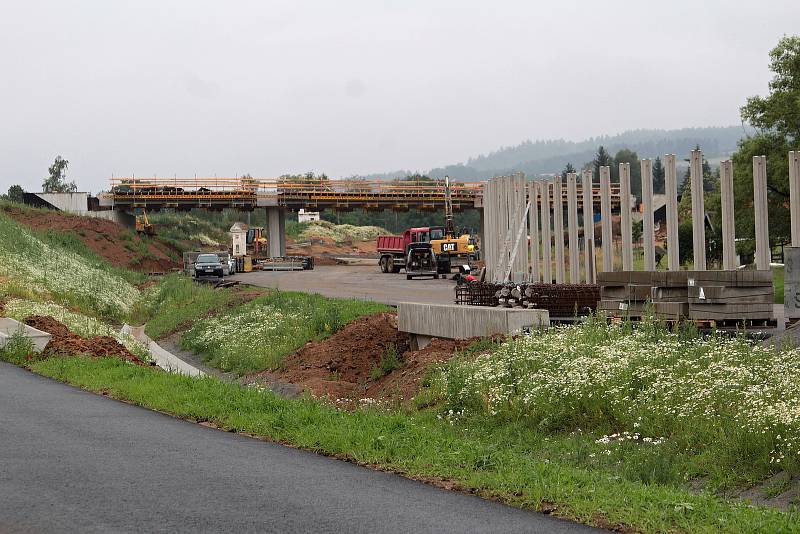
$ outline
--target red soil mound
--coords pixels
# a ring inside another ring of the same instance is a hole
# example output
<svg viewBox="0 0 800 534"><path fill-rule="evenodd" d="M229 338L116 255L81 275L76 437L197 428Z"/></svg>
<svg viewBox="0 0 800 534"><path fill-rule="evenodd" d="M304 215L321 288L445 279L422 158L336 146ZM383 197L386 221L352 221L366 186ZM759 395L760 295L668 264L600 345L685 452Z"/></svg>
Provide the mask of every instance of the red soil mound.
<svg viewBox="0 0 800 534"><path fill-rule="evenodd" d="M316 396L327 397L335 401L350 401L355 405L360 398L389 399L402 402L410 400L419 389L418 383L432 364L445 362L457 352L470 344L473 340L452 340L434 339L424 350L410 351L408 334L397 332L395 313L380 313L358 319L323 341L309 343L284 361L284 370L275 372L264 372L248 378L247 383L272 383L276 380L296 384L310 391ZM374 381L372 377L373 369L377 367L392 343L403 361L402 367Z"/></svg>
<svg viewBox="0 0 800 534"><path fill-rule="evenodd" d="M70 233L82 240L88 248L108 261L112 266L147 272L166 272L173 268L181 267L180 263L170 258L169 254L177 254L177 250L155 238L144 238L109 220L66 214L54 211L48 212L11 207L7 207L4 212L17 222L33 229L43 231L52 230Z"/></svg>
<svg viewBox="0 0 800 534"><path fill-rule="evenodd" d="M71 332L67 326L51 317L34 315L26 318L24 322L28 325L51 334L52 338L45 348L44 353L48 355L70 356L84 354L94 357L116 357L135 364L144 366L148 365L129 351L121 344L113 338L108 336L96 336L89 339L83 338Z"/></svg>

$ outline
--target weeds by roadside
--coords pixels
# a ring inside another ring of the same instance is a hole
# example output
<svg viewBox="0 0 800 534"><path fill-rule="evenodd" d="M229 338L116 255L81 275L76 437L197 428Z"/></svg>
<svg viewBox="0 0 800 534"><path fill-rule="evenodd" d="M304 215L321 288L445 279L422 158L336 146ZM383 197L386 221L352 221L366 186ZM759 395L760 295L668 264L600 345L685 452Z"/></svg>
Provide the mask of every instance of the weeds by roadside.
<svg viewBox="0 0 800 534"><path fill-rule="evenodd" d="M21 333L17 332L8 338L5 346L0 351L0 360L6 361L15 365L24 366L30 363L36 355L31 340Z"/></svg>

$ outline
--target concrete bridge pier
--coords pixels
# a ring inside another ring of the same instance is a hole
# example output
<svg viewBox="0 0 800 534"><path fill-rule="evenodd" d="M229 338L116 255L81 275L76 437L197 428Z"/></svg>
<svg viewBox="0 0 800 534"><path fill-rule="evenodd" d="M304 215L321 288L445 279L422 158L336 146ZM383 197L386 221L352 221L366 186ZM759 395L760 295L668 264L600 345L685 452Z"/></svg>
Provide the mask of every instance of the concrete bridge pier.
<svg viewBox="0 0 800 534"><path fill-rule="evenodd" d="M270 257L278 257L286 255L286 235L285 230L286 208L276 207L266 207L267 222L268 228L268 248Z"/></svg>

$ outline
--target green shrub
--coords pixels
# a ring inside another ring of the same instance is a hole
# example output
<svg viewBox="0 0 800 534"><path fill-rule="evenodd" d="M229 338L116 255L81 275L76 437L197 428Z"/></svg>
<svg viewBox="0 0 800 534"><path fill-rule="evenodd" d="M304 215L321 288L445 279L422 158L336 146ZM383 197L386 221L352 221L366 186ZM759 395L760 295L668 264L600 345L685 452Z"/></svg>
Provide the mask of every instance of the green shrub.
<svg viewBox="0 0 800 534"><path fill-rule="evenodd" d="M6 345L0 349L0 359L4 361L18 365L25 365L35 357L33 350L33 345L30 339L20 332L17 332L8 338Z"/></svg>
<svg viewBox="0 0 800 534"><path fill-rule="evenodd" d="M381 356L379 363L372 368L370 375L372 380L376 380L402 367L404 363L401 356L398 352L396 345L394 343L390 343L385 352Z"/></svg>

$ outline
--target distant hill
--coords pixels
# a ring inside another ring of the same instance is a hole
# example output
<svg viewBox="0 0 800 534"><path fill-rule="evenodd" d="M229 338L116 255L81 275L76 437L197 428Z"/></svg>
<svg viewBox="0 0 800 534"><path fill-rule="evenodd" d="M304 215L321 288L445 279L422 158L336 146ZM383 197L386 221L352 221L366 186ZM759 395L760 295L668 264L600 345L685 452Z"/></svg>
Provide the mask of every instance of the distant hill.
<svg viewBox="0 0 800 534"><path fill-rule="evenodd" d="M728 156L735 151L738 140L744 136L753 133L752 129L740 126L691 128L672 130L643 129L627 131L617 135L596 137L577 142L560 139L556 140L525 141L513 147L503 147L488 154L470 158L465 162L432 169L427 174L433 177L450 176L465 180L477 180L520 171L532 176L560 172L569 162L578 169L593 159L598 147L602 145L613 155L620 149L627 148L637 152L640 158L653 158L669 153L677 153L679 161L687 157L691 149L699 145L707 159L715 159ZM391 179L404 176L412 172L403 170L386 173L369 175L368 179Z"/></svg>

